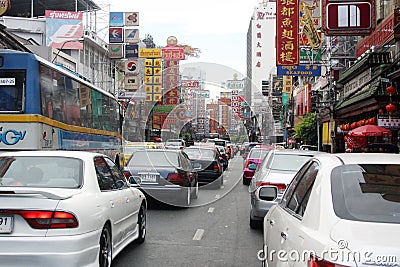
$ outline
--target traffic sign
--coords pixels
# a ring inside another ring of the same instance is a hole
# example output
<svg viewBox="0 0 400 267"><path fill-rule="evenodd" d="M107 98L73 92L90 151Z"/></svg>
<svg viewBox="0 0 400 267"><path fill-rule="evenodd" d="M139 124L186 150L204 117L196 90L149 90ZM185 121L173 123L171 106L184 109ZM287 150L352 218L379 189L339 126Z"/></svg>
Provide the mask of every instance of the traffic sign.
<svg viewBox="0 0 400 267"><path fill-rule="evenodd" d="M375 15L375 0L363 1L323 0L322 6L324 7L322 13L323 17L322 22L322 27L326 35L357 35L362 36L371 34L374 29L376 24Z"/></svg>

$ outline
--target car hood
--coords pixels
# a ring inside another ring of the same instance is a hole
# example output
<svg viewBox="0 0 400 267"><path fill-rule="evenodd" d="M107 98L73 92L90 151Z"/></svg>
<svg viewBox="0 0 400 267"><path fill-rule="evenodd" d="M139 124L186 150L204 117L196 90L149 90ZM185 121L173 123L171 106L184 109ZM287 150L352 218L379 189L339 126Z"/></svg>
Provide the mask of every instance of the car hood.
<svg viewBox="0 0 400 267"><path fill-rule="evenodd" d="M271 170L270 170L266 177L262 178L267 182L278 183L283 183L287 185L291 182L296 172L290 171Z"/></svg>
<svg viewBox="0 0 400 267"><path fill-rule="evenodd" d="M337 245L337 247L331 248L341 253L346 252L351 252L352 255L356 255L357 266L398 266L400 258L400 249L399 245L400 235L400 224L390 223L378 223L343 220L339 220L333 227L331 230L330 237ZM346 265L352 265L355 263L349 264L342 262Z"/></svg>

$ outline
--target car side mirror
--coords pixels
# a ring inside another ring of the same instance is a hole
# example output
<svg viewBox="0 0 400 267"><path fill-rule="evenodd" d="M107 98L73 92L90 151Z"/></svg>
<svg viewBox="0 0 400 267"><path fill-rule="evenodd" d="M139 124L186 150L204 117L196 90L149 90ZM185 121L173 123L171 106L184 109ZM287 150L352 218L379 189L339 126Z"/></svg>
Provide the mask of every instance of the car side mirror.
<svg viewBox="0 0 400 267"><path fill-rule="evenodd" d="M138 185L142 184L140 183L142 182L140 177L138 176L130 176L128 180L129 184L133 185L137 184Z"/></svg>
<svg viewBox="0 0 400 267"><path fill-rule="evenodd" d="M262 186L258 188L256 194L260 200L271 201L277 200L276 199L278 195L278 191L277 187L273 186Z"/></svg>
<svg viewBox="0 0 400 267"><path fill-rule="evenodd" d="M248 169L254 171L257 169L257 165L253 163L252 163L248 165Z"/></svg>

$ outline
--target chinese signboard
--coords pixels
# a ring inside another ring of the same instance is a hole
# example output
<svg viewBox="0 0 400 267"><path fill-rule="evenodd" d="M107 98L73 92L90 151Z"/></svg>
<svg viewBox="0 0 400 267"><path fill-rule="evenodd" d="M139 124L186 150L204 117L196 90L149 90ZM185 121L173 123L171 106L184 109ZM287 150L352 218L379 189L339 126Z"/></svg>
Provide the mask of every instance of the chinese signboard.
<svg viewBox="0 0 400 267"><path fill-rule="evenodd" d="M167 60L183 60L185 59L184 48L182 47L164 47L166 48L162 48L162 59Z"/></svg>
<svg viewBox="0 0 400 267"><path fill-rule="evenodd" d="M294 66L299 65L299 37L298 33L299 27L299 5L298 0L277 0L277 12L276 35L276 49L277 47L276 64L278 66Z"/></svg>

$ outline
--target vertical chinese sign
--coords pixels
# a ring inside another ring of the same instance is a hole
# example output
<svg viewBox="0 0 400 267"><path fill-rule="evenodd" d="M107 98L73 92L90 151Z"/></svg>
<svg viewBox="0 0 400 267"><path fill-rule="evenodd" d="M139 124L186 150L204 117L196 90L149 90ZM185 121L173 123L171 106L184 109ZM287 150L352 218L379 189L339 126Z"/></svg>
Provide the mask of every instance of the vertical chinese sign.
<svg viewBox="0 0 400 267"><path fill-rule="evenodd" d="M276 66L295 66L299 65L299 37L298 33L299 29L299 0L278 0L277 5L276 42L276 49L277 53L276 58Z"/></svg>

